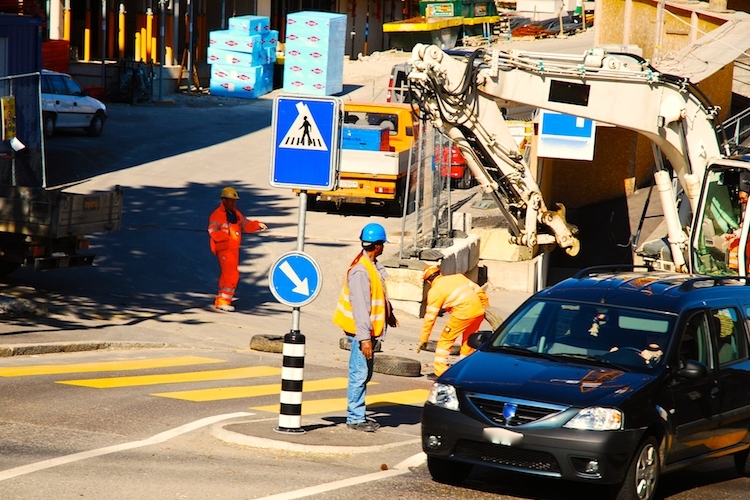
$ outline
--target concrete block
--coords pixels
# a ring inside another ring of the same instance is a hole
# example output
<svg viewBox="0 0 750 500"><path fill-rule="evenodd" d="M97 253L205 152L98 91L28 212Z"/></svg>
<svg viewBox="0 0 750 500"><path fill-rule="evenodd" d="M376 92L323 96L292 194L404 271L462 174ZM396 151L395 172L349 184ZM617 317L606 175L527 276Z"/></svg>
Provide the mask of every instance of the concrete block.
<svg viewBox="0 0 750 500"><path fill-rule="evenodd" d="M480 240L478 235L473 234L469 234L467 238L454 238L453 243L450 247L440 249L443 255L440 265L441 269L444 274L454 274L458 273L463 274L474 268L478 264L479 258L479 248Z"/></svg>
<svg viewBox="0 0 750 500"><path fill-rule="evenodd" d="M386 293L391 301L398 300L407 300L421 302L423 295L424 284L422 278L422 270L403 268L387 268L388 276L386 282Z"/></svg>
<svg viewBox="0 0 750 500"><path fill-rule="evenodd" d="M491 260L482 260L481 264L485 266L487 271L487 279L492 287L506 290L533 293L537 292L545 287L549 259L547 258L547 254L541 254L533 259L516 262L510 262Z"/></svg>
<svg viewBox="0 0 750 500"><path fill-rule="evenodd" d="M463 212L454 212L452 215L452 227L454 230L458 230L468 234L472 227L472 223L473 219L471 213Z"/></svg>
<svg viewBox="0 0 750 500"><path fill-rule="evenodd" d="M476 235L479 240L479 260L492 260L512 262L526 261L531 258L531 251L526 247L515 245L510 242L510 234L507 228L471 228L471 235Z"/></svg>
<svg viewBox="0 0 750 500"><path fill-rule="evenodd" d="M395 300L391 299L391 303L394 309L407 314L416 318L422 318L422 303L413 301L405 300Z"/></svg>

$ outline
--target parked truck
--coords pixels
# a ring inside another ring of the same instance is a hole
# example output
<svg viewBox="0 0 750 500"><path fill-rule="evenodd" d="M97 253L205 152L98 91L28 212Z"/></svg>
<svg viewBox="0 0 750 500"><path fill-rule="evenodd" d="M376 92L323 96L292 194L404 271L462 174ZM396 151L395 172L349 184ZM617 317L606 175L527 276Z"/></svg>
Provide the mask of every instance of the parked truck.
<svg viewBox="0 0 750 500"><path fill-rule="evenodd" d="M6 275L25 265L36 270L65 268L93 264L94 255L85 251L89 248L88 234L119 229L121 225L123 193L119 187L112 191L87 194L67 193L64 189L47 187L47 171L42 127L41 84L41 41L39 35L41 20L35 16L20 15L16 16L2 15L0 19L0 37L7 41L0 48L0 55L6 63L3 68L5 74L0 73L0 102L2 106L2 140L0 144L0 275Z"/></svg>
<svg viewBox="0 0 750 500"><path fill-rule="evenodd" d="M418 126L410 105L394 103L363 103L345 102L344 107L344 123L342 129L342 147L337 190L320 192L308 191L308 208L312 208L319 202L332 202L339 208L344 204L372 205L386 208L391 215L401 215L408 192L406 188L410 170L417 164L414 149L418 132Z"/></svg>

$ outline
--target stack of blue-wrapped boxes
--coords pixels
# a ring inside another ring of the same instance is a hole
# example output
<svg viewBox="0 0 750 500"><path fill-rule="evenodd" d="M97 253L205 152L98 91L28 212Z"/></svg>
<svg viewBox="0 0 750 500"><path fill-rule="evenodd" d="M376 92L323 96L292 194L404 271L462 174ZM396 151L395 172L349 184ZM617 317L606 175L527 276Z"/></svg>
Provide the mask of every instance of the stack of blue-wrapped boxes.
<svg viewBox="0 0 750 500"><path fill-rule="evenodd" d="M229 29L209 32L208 62L211 66L210 83L209 88L212 95L246 98L255 98L273 91L273 72L278 42L278 31L269 29L269 17L248 15L229 18Z"/></svg>
<svg viewBox="0 0 750 500"><path fill-rule="evenodd" d="M346 15L325 12L303 11L287 15L283 88L284 92L312 95L332 95L343 91L343 70L347 20Z"/></svg>

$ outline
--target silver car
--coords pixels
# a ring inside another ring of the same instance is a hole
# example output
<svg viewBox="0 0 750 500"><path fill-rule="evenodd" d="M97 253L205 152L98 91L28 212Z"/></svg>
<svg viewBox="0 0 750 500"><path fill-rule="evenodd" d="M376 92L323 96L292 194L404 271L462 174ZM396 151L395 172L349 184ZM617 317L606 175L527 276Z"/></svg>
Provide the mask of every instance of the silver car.
<svg viewBox="0 0 750 500"><path fill-rule="evenodd" d="M47 137L52 136L57 129L83 129L89 136L98 137L102 132L107 117L106 107L103 103L89 95L70 75L47 70L42 70L42 101L44 132Z"/></svg>

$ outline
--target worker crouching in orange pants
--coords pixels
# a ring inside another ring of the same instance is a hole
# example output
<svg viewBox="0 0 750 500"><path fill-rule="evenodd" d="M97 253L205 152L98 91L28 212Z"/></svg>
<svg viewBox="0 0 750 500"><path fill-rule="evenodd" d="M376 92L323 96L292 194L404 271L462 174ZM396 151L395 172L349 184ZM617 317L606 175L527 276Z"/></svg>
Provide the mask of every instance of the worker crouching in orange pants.
<svg viewBox="0 0 750 500"><path fill-rule="evenodd" d="M489 301L484 291L475 283L462 274L448 275L442 275L439 268L434 266L426 266L423 276L424 281L430 285L427 297L427 304L417 352L425 347L441 309L447 311L451 315L437 342L434 361L434 373L427 376L434 381L449 368L448 357L456 339L461 335L462 341L460 352L460 358L467 356L474 351L467 343L469 336L478 331L485 317L485 307L489 307Z"/></svg>
<svg viewBox="0 0 750 500"><path fill-rule="evenodd" d="M210 237L210 248L212 253L217 256L221 272L218 284L218 291L214 304L215 308L222 311L231 312L235 310L232 302L239 279L239 254L243 232L249 233L266 230L267 226L262 222L245 218L241 212L236 209L236 203L239 198L236 189L227 186L221 193L221 203L217 209L213 211L209 218L208 232Z"/></svg>

